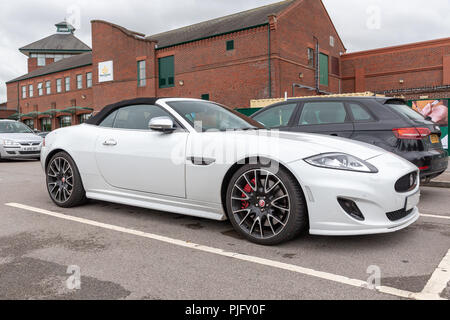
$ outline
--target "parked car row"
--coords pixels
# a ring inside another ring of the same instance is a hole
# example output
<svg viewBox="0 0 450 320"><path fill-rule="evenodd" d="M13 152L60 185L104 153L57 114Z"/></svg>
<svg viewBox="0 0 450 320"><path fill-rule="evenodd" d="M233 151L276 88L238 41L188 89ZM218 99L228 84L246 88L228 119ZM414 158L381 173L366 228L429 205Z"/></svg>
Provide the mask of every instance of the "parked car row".
<svg viewBox="0 0 450 320"><path fill-rule="evenodd" d="M143 98L120 102L106 107L84 124L55 130L42 138L22 123L14 121L0 121L0 158L40 158L46 175L47 190L52 201L60 207L68 208L84 204L89 199L100 200L218 220L229 219L236 231L251 242L271 246L292 239L307 230L311 234L336 236L387 233L408 227L419 218L420 180L437 176L447 169L448 158L440 140L441 132L438 126L407 106L403 100L373 97L318 98L289 100L267 107L249 118L227 107L205 100L172 98ZM277 146L268 149L260 146Z"/></svg>

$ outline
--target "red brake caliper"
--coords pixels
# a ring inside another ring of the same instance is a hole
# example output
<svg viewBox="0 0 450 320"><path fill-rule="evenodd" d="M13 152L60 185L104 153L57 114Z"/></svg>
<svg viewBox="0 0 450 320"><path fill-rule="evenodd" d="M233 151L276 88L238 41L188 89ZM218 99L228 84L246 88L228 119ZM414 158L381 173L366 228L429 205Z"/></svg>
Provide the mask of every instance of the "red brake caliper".
<svg viewBox="0 0 450 320"><path fill-rule="evenodd" d="M247 193L247 194L251 193L253 189L252 188L249 184L247 184L244 189L245 193ZM250 203L248 201L244 200L243 202L242 200L242 209L247 209L249 207ZM254 186L255 184L255 179L251 180L251 182ZM248 197L243 193L242 196L244 198Z"/></svg>

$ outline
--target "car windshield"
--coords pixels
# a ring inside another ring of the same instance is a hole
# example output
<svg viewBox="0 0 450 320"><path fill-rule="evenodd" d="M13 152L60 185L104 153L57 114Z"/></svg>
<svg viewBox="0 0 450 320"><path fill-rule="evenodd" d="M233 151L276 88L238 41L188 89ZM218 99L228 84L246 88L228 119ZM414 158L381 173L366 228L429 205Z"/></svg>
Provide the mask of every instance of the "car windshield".
<svg viewBox="0 0 450 320"><path fill-rule="evenodd" d="M28 127L24 124L20 122L4 121L6 122L0 122L0 133L33 133L33 131Z"/></svg>
<svg viewBox="0 0 450 320"><path fill-rule="evenodd" d="M197 132L215 131L240 130L262 129L264 128L261 124L233 110L215 103L204 101L177 101L168 103L171 107L194 127Z"/></svg>
<svg viewBox="0 0 450 320"><path fill-rule="evenodd" d="M414 110L408 106L404 104L394 104L390 103L392 104L385 104L396 112L404 116L405 116L411 120L425 120L424 116L418 112Z"/></svg>

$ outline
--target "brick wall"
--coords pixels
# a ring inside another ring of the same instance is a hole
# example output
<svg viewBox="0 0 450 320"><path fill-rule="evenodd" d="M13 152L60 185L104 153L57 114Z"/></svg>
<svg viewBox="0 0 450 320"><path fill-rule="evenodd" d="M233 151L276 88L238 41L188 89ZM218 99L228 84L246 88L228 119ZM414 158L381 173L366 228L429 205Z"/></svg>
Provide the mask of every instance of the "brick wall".
<svg viewBox="0 0 450 320"><path fill-rule="evenodd" d="M171 88L157 88L157 96L170 96L200 98L202 94L210 94L210 99L230 106L235 108L248 106L252 97L265 98L269 96L268 55L268 27L265 26L248 30L165 49L157 50L157 58L173 54L175 58L175 86ZM226 42L234 39L234 50L226 51ZM184 85L179 85L181 80Z"/></svg>
<svg viewBox="0 0 450 320"><path fill-rule="evenodd" d="M94 106L101 107L111 103L140 96L155 96L155 90L154 47L155 43L138 38L127 30L115 25L101 21L92 21L92 28L93 58ZM98 63L113 60L113 65L114 81L99 83L98 78ZM137 83L137 60L146 60L146 67L147 85L143 88L138 88Z"/></svg>
<svg viewBox="0 0 450 320"><path fill-rule="evenodd" d="M372 91L377 92L389 90L402 90L407 89L440 86L450 84L450 60L447 60L450 55L450 38L431 41L375 50L347 54L342 57L342 68L343 86L344 92L351 92ZM423 95L428 94L424 91ZM432 90L429 94L433 94ZM438 90L435 94L439 94Z"/></svg>
<svg viewBox="0 0 450 320"><path fill-rule="evenodd" d="M280 84L278 88L277 97L283 96L286 90L291 97L293 83L297 83L315 88L315 68L308 66L308 61L307 48L315 49L316 42L315 37L318 39L320 52L329 56L329 86L320 85L320 89L326 91L334 93L339 93L340 81L340 76L332 73L332 58L339 58L341 53L344 53L346 49L340 39L321 1L309 0L303 0L294 5L283 14L277 18L277 28L274 39L275 44L274 49L275 59L279 60L279 76ZM312 95L316 93L306 90L296 89L295 95ZM330 46L330 35L334 38L335 42L334 47ZM300 73L304 75L300 79Z"/></svg>
<svg viewBox="0 0 450 320"><path fill-rule="evenodd" d="M20 107L20 112L24 114L35 111L42 112L52 109L64 109L70 107L74 104L79 107L85 107L94 108L92 88L86 88L86 73L92 72L92 66L86 66L49 75L33 78L13 83L7 84L7 94L8 98L7 105L8 109L17 109L17 102ZM80 73L83 77L83 89L77 89L76 77ZM56 86L56 79L62 79L62 93L57 93ZM65 77L70 77L70 92L65 91ZM45 81L51 81L51 94L46 94ZM39 96L37 87L39 83L43 83L43 95ZM27 92L27 96L23 100L21 90L22 86L26 86ZM29 98L29 92L28 88L30 84L33 85L33 97ZM57 129L59 120L54 117L52 127ZM77 124L77 117L73 115L72 123ZM17 94L17 86L19 86L19 97ZM40 124L36 126L40 130Z"/></svg>

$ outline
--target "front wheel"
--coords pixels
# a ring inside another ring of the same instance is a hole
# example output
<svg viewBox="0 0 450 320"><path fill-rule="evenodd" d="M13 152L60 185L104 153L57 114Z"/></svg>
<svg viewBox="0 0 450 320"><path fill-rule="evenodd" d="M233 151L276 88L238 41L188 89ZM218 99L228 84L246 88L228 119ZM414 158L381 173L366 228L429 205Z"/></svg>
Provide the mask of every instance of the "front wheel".
<svg viewBox="0 0 450 320"><path fill-rule="evenodd" d="M235 230L251 242L264 245L274 245L291 240L297 236L308 227L308 216L305 199L301 188L296 180L288 171L280 167L278 171L258 165L245 165L236 172L230 182L227 192L227 210L228 216Z"/></svg>
<svg viewBox="0 0 450 320"><path fill-rule="evenodd" d="M83 204L87 201L85 192L77 166L71 157L65 152L59 152L51 158L46 169L46 177L47 187L50 197L55 204L61 207L68 208L78 206Z"/></svg>

